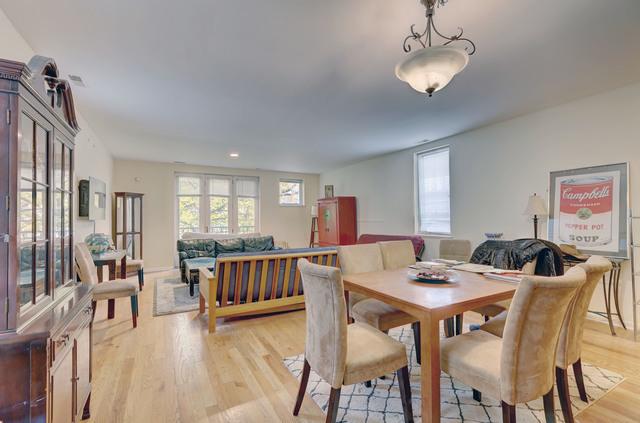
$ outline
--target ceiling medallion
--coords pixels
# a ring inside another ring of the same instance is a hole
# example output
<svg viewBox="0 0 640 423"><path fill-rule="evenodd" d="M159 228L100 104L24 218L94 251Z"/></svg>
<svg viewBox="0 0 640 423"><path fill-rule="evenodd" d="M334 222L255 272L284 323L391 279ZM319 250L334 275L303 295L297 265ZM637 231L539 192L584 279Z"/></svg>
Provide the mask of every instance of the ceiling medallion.
<svg viewBox="0 0 640 423"><path fill-rule="evenodd" d="M469 60L469 56L474 54L476 50L475 44L469 39L463 36L463 29L458 27L459 33L449 37L439 32L434 23L435 7L444 6L448 0L418 0L426 9L426 15L427 21L425 30L421 33L417 32L412 24L410 28L410 35L406 37L403 43L403 48L405 52L410 54L396 66L395 72L397 77L408 84L418 92L426 93L431 97L433 93L438 91L445 87L453 78L457 74L465 68ZM434 34L446 42L441 45L432 46L432 42L436 42ZM419 50L412 52L412 44L418 46ZM463 48L452 43L467 43Z"/></svg>

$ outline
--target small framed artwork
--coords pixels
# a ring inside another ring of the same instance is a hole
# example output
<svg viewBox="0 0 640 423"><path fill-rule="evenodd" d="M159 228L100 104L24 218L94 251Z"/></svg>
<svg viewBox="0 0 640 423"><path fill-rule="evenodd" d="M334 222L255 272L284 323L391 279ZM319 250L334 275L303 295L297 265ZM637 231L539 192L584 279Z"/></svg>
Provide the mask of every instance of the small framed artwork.
<svg viewBox="0 0 640 423"><path fill-rule="evenodd" d="M628 163L614 164L551 172L550 176L549 233L549 240L558 244L572 244L584 253L616 258L628 258L628 240L629 174Z"/></svg>
<svg viewBox="0 0 640 423"><path fill-rule="evenodd" d="M326 185L324 186L325 198L333 198L334 196L334 186L332 185Z"/></svg>

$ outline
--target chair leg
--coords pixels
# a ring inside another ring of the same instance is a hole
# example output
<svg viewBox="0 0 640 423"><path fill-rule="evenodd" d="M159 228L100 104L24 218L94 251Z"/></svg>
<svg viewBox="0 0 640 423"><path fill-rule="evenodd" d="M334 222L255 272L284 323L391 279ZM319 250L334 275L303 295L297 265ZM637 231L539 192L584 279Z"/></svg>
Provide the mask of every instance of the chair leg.
<svg viewBox="0 0 640 423"><path fill-rule="evenodd" d="M326 423L334 423L336 422L339 405L340 396L341 388L332 388L331 391L327 411Z"/></svg>
<svg viewBox="0 0 640 423"><path fill-rule="evenodd" d="M515 405L510 405L503 401L501 402L502 410L502 417L503 423L516 423L516 409Z"/></svg>
<svg viewBox="0 0 640 423"><path fill-rule="evenodd" d="M301 407L303 401L307 386L310 372L310 366L307 360L305 358L299 389L296 401L293 412L293 416L297 416Z"/></svg>
<svg viewBox="0 0 640 423"><path fill-rule="evenodd" d="M133 328L137 328L137 295L135 295L130 297L131 303L131 310L132 314Z"/></svg>
<svg viewBox="0 0 640 423"><path fill-rule="evenodd" d="M92 305L92 320L96 319L95 318L96 311L97 307L97 301L93 301L93 299L91 303Z"/></svg>
<svg viewBox="0 0 640 423"><path fill-rule="evenodd" d="M556 367L556 383L558 391L559 400L561 405L563 415L565 423L572 423L574 422L568 384L568 374L567 369L563 369L559 367Z"/></svg>
<svg viewBox="0 0 640 423"><path fill-rule="evenodd" d="M372 382L369 380L364 382L365 386L365 387L370 388L372 387Z"/></svg>
<svg viewBox="0 0 640 423"><path fill-rule="evenodd" d="M486 315L482 316L484 317L484 321L485 323L489 321L490 320L490 316Z"/></svg>
<svg viewBox="0 0 640 423"><path fill-rule="evenodd" d="M556 421L555 417L554 394L554 389L552 385L551 390L543 396L543 400L545 416L546 423L555 423Z"/></svg>
<svg viewBox="0 0 640 423"><path fill-rule="evenodd" d="M457 335L461 335L463 331L463 313L456 315L455 320L455 334Z"/></svg>
<svg viewBox="0 0 640 423"><path fill-rule="evenodd" d="M416 357L418 364L421 364L421 348L420 327L420 322L415 322L411 324L414 337L414 341L416 353Z"/></svg>
<svg viewBox="0 0 640 423"><path fill-rule="evenodd" d="M572 365L573 367L574 374L576 381L577 386L579 393L581 401L588 403L589 402L585 387L581 363L581 359L579 359Z"/></svg>
<svg viewBox="0 0 640 423"><path fill-rule="evenodd" d="M137 272L139 285L139 290L141 291L143 290L144 282L143 270L141 269L140 268Z"/></svg>
<svg viewBox="0 0 640 423"><path fill-rule="evenodd" d="M479 391L475 389L472 390L473 394L473 399L476 401L481 402L482 400L482 393Z"/></svg>
<svg viewBox="0 0 640 423"><path fill-rule="evenodd" d="M405 423L413 423L413 414L411 398L411 392L409 374L407 365L396 372L400 389L400 392L403 409Z"/></svg>

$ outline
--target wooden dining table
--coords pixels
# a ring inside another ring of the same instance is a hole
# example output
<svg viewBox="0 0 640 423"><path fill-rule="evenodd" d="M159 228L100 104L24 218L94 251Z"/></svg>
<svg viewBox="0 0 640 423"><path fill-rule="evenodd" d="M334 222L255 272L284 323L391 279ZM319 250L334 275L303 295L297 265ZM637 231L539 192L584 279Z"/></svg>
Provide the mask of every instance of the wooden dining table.
<svg viewBox="0 0 640 423"><path fill-rule="evenodd" d="M511 298L517 289L517 283L499 281L474 273L459 271L450 271L450 282L442 284L430 284L413 281L408 276L408 268L347 275L343 276L345 295L348 301L349 292L355 292L387 303L416 317L420 323L422 415L422 422L440 423L440 321L473 309Z"/></svg>

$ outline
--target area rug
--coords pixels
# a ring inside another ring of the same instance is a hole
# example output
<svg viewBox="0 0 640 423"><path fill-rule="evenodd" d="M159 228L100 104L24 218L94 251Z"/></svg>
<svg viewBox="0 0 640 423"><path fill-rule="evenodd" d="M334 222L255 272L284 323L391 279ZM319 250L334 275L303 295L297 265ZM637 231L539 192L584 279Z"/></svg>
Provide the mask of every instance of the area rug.
<svg viewBox="0 0 640 423"><path fill-rule="evenodd" d="M338 422L349 422L384 423L403 422L403 416L399 390L395 375L389 375L384 379L374 379L372 389L360 384L342 387L338 417ZM483 423L502 422L501 407L499 401L484 396L482 402L473 401L471 388L443 373L441 373L441 422L474 422ZM413 411L416 421L421 421L421 402L420 367L416 362L412 331L409 326L391 330L389 334L405 344L409 355ZM587 393L591 402L601 397L623 380L623 376L583 362L583 371ZM325 412L331 387L312 371L310 375L307 391L319 407ZM541 423L545 421L542 399L518 406L517 413L518 423ZM293 375L299 379L302 371L304 356L300 355L283 359L284 364ZM575 381L571 373L569 383L574 414L589 405L580 401ZM556 395L556 417L559 422L563 421L559 400Z"/></svg>
<svg viewBox="0 0 640 423"><path fill-rule="evenodd" d="M174 278L156 279L155 285L153 315L158 316L193 311L199 309L199 299L198 290L192 298L189 294L189 286L181 281L181 277L172 277Z"/></svg>

